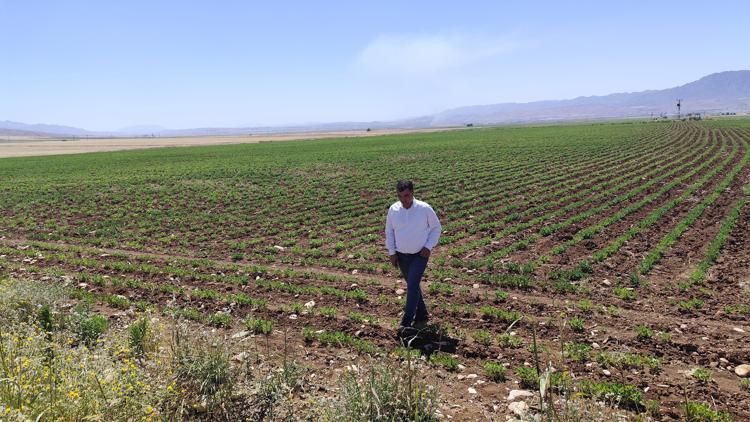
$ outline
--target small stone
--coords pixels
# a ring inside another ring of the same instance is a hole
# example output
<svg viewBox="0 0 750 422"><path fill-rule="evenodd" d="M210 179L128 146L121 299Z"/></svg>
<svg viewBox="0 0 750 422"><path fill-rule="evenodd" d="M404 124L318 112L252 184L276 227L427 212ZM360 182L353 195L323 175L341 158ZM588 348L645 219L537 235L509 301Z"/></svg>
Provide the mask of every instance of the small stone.
<svg viewBox="0 0 750 422"><path fill-rule="evenodd" d="M735 369L736 376L737 375L741 377L747 377L750 373L750 364L741 364L743 365L738 365Z"/></svg>
<svg viewBox="0 0 750 422"><path fill-rule="evenodd" d="M481 286L477 283L474 283L473 285L473 289L477 289Z"/></svg>
<svg viewBox="0 0 750 422"><path fill-rule="evenodd" d="M722 357L723 358L719 358L719 360L721 363L728 364L729 362L728 360Z"/></svg>
<svg viewBox="0 0 750 422"><path fill-rule="evenodd" d="M535 394L528 390L511 390L507 398L507 401L513 401L520 397L531 397Z"/></svg>
<svg viewBox="0 0 750 422"><path fill-rule="evenodd" d="M527 413L528 409L528 405L526 402L520 401L519 402L515 402L511 403L508 405L508 409L516 415L519 416L523 416Z"/></svg>
<svg viewBox="0 0 750 422"><path fill-rule="evenodd" d="M464 364L459 364L458 367L459 370L463 370L466 369L466 366L462 365Z"/></svg>
<svg viewBox="0 0 750 422"><path fill-rule="evenodd" d="M405 292L405 290L401 288L400 288L395 291L395 293L398 295L403 295Z"/></svg>
<svg viewBox="0 0 750 422"><path fill-rule="evenodd" d="M351 274L356 274L359 272L357 271L359 270L355 269L353 270L352 270Z"/></svg>
<svg viewBox="0 0 750 422"><path fill-rule="evenodd" d="M304 304L305 308L310 309L314 307L316 303L315 302L314 300L310 300Z"/></svg>
<svg viewBox="0 0 750 422"><path fill-rule="evenodd" d="M602 282L602 284L607 285L605 286L610 286L611 284L611 283L608 279L604 279Z"/></svg>
<svg viewBox="0 0 750 422"><path fill-rule="evenodd" d="M289 319L294 320L295 320L299 317L295 314L291 314L289 317Z"/></svg>
<svg viewBox="0 0 750 422"><path fill-rule="evenodd" d="M476 388L475 390L473 387L468 387L468 390L469 394L477 394Z"/></svg>
<svg viewBox="0 0 750 422"><path fill-rule="evenodd" d="M236 339L243 338L249 335L251 333L248 331L241 331L236 333L231 336L232 339Z"/></svg>
<svg viewBox="0 0 750 422"><path fill-rule="evenodd" d="M687 325L685 324L681 324L680 327L680 329L687 329Z"/></svg>
<svg viewBox="0 0 750 422"><path fill-rule="evenodd" d="M286 248L282 246L278 245L274 245L274 248L278 250L279 251L285 251Z"/></svg>
<svg viewBox="0 0 750 422"><path fill-rule="evenodd" d="M347 254L347 259L353 259L354 257L354 255L353 254L349 254L348 256Z"/></svg>
<svg viewBox="0 0 750 422"><path fill-rule="evenodd" d="M594 342L593 344L592 342L592 348L595 349L599 349L600 347L598 343Z"/></svg>
<svg viewBox="0 0 750 422"><path fill-rule="evenodd" d="M740 333L745 333L745 330L741 329L743 328L737 327L733 327L733 331Z"/></svg>
<svg viewBox="0 0 750 422"><path fill-rule="evenodd" d="M237 362L243 362L249 355L249 353L247 352L242 352L232 357L232 359Z"/></svg>
<svg viewBox="0 0 750 422"><path fill-rule="evenodd" d="M478 375L476 374L469 374L465 377L468 379L473 379L478 377Z"/></svg>
<svg viewBox="0 0 750 422"><path fill-rule="evenodd" d="M608 370L604 369L603 371L602 369L602 373L606 376L610 376L611 374L612 373Z"/></svg>

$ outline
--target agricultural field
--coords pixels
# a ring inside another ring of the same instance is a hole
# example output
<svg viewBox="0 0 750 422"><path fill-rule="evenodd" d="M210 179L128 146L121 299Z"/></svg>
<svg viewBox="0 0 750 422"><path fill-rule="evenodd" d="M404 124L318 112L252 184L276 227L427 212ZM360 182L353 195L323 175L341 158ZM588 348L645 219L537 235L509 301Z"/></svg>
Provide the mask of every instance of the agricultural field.
<svg viewBox="0 0 750 422"><path fill-rule="evenodd" d="M118 334L155 317L166 331L193 337L207 336L225 344L232 363L284 375L275 388L243 381L255 407L248 411L233 397L220 400L190 377L177 347L151 358L112 351L110 365L126 366L122 375L167 392L137 398L143 407L124 401L122 413L135 417L227 418L229 414L272 419L293 414L293 419L338 418L346 405L365 395L352 380L376 368L394 368L430 394L427 415L458 420L503 420L517 414L555 413L558 420L750 420L750 381L735 374L738 366L750 363L750 205L750 119L612 123L492 128L354 138L0 159L0 303L12 307L11 301L41 289L39 306L67 316L58 356L80 356L80 347L113 349ZM444 230L422 283L438 350L413 351L399 345L394 336L405 297L405 284L387 261L383 230L387 207L396 200L395 181L414 179L416 197L434 206ZM0 412L21 416L18 406L40 409L28 401L44 387L18 383L0 388ZM5 378L23 377L9 362L16 339L4 328L0 358ZM405 391L406 414L421 406L422 395ZM18 318L0 320L10 326L38 314L21 309ZM40 332L51 341L54 324L41 317ZM234 355L252 343L256 359ZM508 400L511 390L529 390L532 396ZM79 326L96 327L101 319L94 341ZM175 372L159 374L159 358ZM287 374L305 371L291 384ZM269 370L260 355L281 369ZM548 385L540 404L539 383ZM69 391L66 401L84 400ZM111 404L102 390L103 409Z"/></svg>

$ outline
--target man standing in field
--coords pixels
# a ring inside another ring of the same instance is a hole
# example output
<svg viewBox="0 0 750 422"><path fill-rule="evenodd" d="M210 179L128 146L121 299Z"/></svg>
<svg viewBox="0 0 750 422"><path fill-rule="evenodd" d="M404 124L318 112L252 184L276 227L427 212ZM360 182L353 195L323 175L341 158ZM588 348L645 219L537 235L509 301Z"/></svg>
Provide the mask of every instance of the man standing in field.
<svg viewBox="0 0 750 422"><path fill-rule="evenodd" d="M413 197L413 181L399 181L397 185L398 201L391 205L388 211L385 228L386 245L391 263L400 270L407 283L407 295L404 313L399 329L399 335L408 327L424 328L428 319L428 313L422 295L420 284L423 275L432 249L437 245L441 231L441 226L436 214L430 205Z"/></svg>

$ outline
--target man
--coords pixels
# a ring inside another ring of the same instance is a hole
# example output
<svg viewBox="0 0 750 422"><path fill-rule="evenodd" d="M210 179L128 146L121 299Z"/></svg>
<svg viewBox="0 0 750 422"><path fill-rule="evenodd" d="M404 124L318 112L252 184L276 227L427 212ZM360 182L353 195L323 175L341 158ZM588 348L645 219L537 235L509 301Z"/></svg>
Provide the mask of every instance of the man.
<svg viewBox="0 0 750 422"><path fill-rule="evenodd" d="M412 181L399 181L397 185L398 201L391 205L388 211L385 228L386 245L391 263L400 270L407 283L407 295L404 313L399 329L399 334L409 327L424 328L428 319L428 313L421 293L420 282L425 270L432 249L437 245L441 231L441 226L436 214L430 205L422 201L414 199Z"/></svg>

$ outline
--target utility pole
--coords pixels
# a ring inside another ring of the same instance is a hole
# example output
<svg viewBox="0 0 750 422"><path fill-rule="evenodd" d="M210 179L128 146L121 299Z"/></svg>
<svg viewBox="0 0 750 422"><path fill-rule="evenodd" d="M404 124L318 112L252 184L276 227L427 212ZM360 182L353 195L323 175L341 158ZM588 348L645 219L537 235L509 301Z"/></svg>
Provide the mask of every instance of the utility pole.
<svg viewBox="0 0 750 422"><path fill-rule="evenodd" d="M682 118L681 117L681 99L677 99L677 103L676 104L678 115L678 119Z"/></svg>

